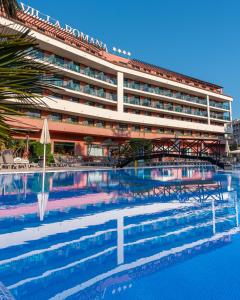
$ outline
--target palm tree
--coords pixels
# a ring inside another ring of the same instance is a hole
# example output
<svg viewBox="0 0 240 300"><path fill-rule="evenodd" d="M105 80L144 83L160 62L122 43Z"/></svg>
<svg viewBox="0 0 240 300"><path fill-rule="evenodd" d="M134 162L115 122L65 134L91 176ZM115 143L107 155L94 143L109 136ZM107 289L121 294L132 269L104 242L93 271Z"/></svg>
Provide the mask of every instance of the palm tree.
<svg viewBox="0 0 240 300"><path fill-rule="evenodd" d="M51 70L48 66L39 63L32 59L36 56L37 41L30 35L28 30L15 33L12 29L0 28L0 142L2 142L9 138L11 132L11 128L8 124L9 121L13 120L13 116L19 114L22 107L33 107L46 106L44 102L41 99L41 95L39 92L44 88L50 88Z"/></svg>
<svg viewBox="0 0 240 300"><path fill-rule="evenodd" d="M87 146L87 156L89 156L91 152L91 150L94 139L92 136L86 136L82 139L84 139L85 143Z"/></svg>
<svg viewBox="0 0 240 300"><path fill-rule="evenodd" d="M13 120L14 116L20 114L20 110L22 106L34 106L32 107L46 106L42 100L39 91L43 88L50 88L51 69L47 66L38 63L32 59L28 59L31 57L34 58L35 52L38 45L35 39L30 35L29 30L27 30L20 32L12 28L0 27L0 143L4 142L8 140L12 131L7 122ZM7 16L12 18L16 17L19 6L16 0L0 0L0 8Z"/></svg>
<svg viewBox="0 0 240 300"><path fill-rule="evenodd" d="M0 7L3 9L7 16L11 17L15 17L17 12L17 10L19 7L18 2L15 0L0 0Z"/></svg>
<svg viewBox="0 0 240 300"><path fill-rule="evenodd" d="M107 155L109 158L110 154L110 148L116 145L116 144L111 138L107 138L109 139L104 140L102 144L105 148L106 147L107 151Z"/></svg>

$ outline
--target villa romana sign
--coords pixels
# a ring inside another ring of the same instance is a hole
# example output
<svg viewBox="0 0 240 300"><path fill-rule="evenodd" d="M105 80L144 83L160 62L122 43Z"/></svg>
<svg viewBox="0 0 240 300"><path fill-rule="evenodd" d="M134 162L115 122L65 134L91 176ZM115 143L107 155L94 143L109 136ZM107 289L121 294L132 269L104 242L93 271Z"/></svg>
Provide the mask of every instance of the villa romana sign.
<svg viewBox="0 0 240 300"><path fill-rule="evenodd" d="M48 15L43 14L36 9L32 7L21 2L20 5L23 12L46 22L54 26L64 30L69 33L85 42L86 42L95 46L105 51L109 51L107 49L107 45L101 41L90 36L82 32L77 29L73 28L70 26L65 24L63 27L60 21L53 18Z"/></svg>

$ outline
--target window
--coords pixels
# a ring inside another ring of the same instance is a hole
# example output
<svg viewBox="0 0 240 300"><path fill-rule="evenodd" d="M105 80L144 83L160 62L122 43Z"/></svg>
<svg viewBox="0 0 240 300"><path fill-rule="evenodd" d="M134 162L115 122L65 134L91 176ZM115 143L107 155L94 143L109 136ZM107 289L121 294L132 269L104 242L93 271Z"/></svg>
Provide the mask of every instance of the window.
<svg viewBox="0 0 240 300"><path fill-rule="evenodd" d="M91 106L95 106L95 103L90 101L87 101L83 104Z"/></svg>
<svg viewBox="0 0 240 300"><path fill-rule="evenodd" d="M145 111L142 113L147 116L151 116L151 112Z"/></svg>
<svg viewBox="0 0 240 300"><path fill-rule="evenodd" d="M75 144L74 143L64 142L54 142L54 153L57 154L65 154L74 155Z"/></svg>
<svg viewBox="0 0 240 300"><path fill-rule="evenodd" d="M97 127L105 127L105 122L103 121L98 120L96 124Z"/></svg>
<svg viewBox="0 0 240 300"><path fill-rule="evenodd" d="M96 145L90 145L89 144L88 149L89 156L102 156L104 155L103 150L104 149L100 146Z"/></svg>
<svg viewBox="0 0 240 300"><path fill-rule="evenodd" d="M33 118L41 118L41 112L38 110L30 110L26 112L26 115Z"/></svg>
<svg viewBox="0 0 240 300"><path fill-rule="evenodd" d="M56 93L54 93L50 96L53 98L59 99L63 99L63 95Z"/></svg>
<svg viewBox="0 0 240 300"><path fill-rule="evenodd" d="M75 80L73 80L72 83L73 90L80 91L80 82Z"/></svg>
<svg viewBox="0 0 240 300"><path fill-rule="evenodd" d="M37 59L44 59L44 52L42 50L38 49L34 51L34 57Z"/></svg>
<svg viewBox="0 0 240 300"><path fill-rule="evenodd" d="M75 97L71 97L70 99L72 102L79 103L79 98Z"/></svg>
<svg viewBox="0 0 240 300"><path fill-rule="evenodd" d="M128 125L126 124L119 124L118 127L119 130L128 130Z"/></svg>
<svg viewBox="0 0 240 300"><path fill-rule="evenodd" d="M94 126L94 120L92 119L88 119L84 121L83 124L86 125L90 126Z"/></svg>
<svg viewBox="0 0 240 300"><path fill-rule="evenodd" d="M67 116L65 119L66 122L69 123L78 123L79 120L77 116Z"/></svg>
<svg viewBox="0 0 240 300"><path fill-rule="evenodd" d="M72 61L71 62L70 61L68 65L71 70L76 72L80 72L80 65Z"/></svg>
<svg viewBox="0 0 240 300"><path fill-rule="evenodd" d="M146 132L150 133L152 131L151 128L152 127L144 127L144 132Z"/></svg>
<svg viewBox="0 0 240 300"><path fill-rule="evenodd" d="M132 128L133 131L140 131L140 126L138 125L133 125Z"/></svg>
<svg viewBox="0 0 240 300"><path fill-rule="evenodd" d="M162 128L158 128L157 131L159 133L164 133L164 129Z"/></svg>
<svg viewBox="0 0 240 300"><path fill-rule="evenodd" d="M147 98L146 98L142 100L142 104L143 106L147 106L147 107L151 106L151 100Z"/></svg>
<svg viewBox="0 0 240 300"><path fill-rule="evenodd" d="M96 103L96 107L103 108L104 108L106 107L102 104L100 104Z"/></svg>
<svg viewBox="0 0 240 300"><path fill-rule="evenodd" d="M52 113L48 115L48 119L54 121L61 121L62 119L62 115L58 113Z"/></svg>
<svg viewBox="0 0 240 300"><path fill-rule="evenodd" d="M56 55L55 56L55 63L59 66L64 66L64 58L60 56Z"/></svg>
<svg viewBox="0 0 240 300"><path fill-rule="evenodd" d="M64 87L63 86L64 81L62 77L58 76L55 76L54 81L53 79L53 84L60 87Z"/></svg>

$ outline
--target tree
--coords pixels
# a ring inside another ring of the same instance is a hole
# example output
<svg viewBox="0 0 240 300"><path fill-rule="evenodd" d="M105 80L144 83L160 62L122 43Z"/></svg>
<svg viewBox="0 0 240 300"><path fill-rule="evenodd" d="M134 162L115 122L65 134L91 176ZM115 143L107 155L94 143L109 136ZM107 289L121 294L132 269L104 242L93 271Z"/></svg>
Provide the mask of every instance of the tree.
<svg viewBox="0 0 240 300"><path fill-rule="evenodd" d="M16 0L0 0L0 6L4 11L8 17L16 17L17 11L19 7L19 6Z"/></svg>
<svg viewBox="0 0 240 300"><path fill-rule="evenodd" d="M92 146L94 139L92 136L86 136L82 139L84 139L85 143L87 146L87 156L89 156L92 148Z"/></svg>
<svg viewBox="0 0 240 300"><path fill-rule="evenodd" d="M115 145L114 141L110 138L109 138L105 140L102 145L106 147L107 149L108 156L111 154L109 152L111 147Z"/></svg>
<svg viewBox="0 0 240 300"><path fill-rule="evenodd" d="M48 65L44 65L37 62L33 59L36 55L37 43L35 39L29 34L29 30L15 33L14 28L0 28L0 142L6 142L9 138L12 132L13 132L8 124L10 121L14 120L14 116L21 114L20 109L23 107L32 107L47 106L41 99L41 95L40 93L43 88L51 88L52 71Z"/></svg>
<svg viewBox="0 0 240 300"><path fill-rule="evenodd" d="M134 156L139 155L147 154L151 149L152 142L151 141L151 140L140 138L131 138L129 142L129 147L128 151L134 155Z"/></svg>

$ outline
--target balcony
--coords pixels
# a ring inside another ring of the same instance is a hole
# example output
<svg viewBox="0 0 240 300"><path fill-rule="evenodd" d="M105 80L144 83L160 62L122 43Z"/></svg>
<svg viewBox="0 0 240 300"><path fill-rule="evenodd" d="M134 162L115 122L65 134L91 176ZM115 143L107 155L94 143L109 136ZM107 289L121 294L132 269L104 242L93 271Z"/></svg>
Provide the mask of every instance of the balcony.
<svg viewBox="0 0 240 300"><path fill-rule="evenodd" d="M229 110L230 108L228 101L227 103L225 102L226 103L220 102L218 102L210 100L209 105L212 107L214 107L222 109Z"/></svg>
<svg viewBox="0 0 240 300"><path fill-rule="evenodd" d="M138 98L134 97L130 98L126 96L124 96L124 103L125 103L142 106L147 107L164 110L168 111L181 113L198 116L203 117L207 117L207 111L193 110L195 109L187 108L176 107L171 104L166 104L159 102L155 103L150 101L146 101L146 99L143 99L142 101Z"/></svg>
<svg viewBox="0 0 240 300"><path fill-rule="evenodd" d="M217 114L212 112L210 114L210 118L221 120L226 121L230 121L230 116L228 115Z"/></svg>
<svg viewBox="0 0 240 300"><path fill-rule="evenodd" d="M178 92L174 92L170 90L158 87L153 87L147 84L132 83L125 80L124 83L124 87L142 91L147 92L158 95L170 97L186 101L193 103L204 105L207 105L207 99L200 98L196 96L193 96L186 94Z"/></svg>
<svg viewBox="0 0 240 300"><path fill-rule="evenodd" d="M65 82L61 79L56 78L53 82L53 86L54 85L58 87L65 88L75 91L90 95L114 101L118 100L117 99L117 95L109 92L105 92L105 90L101 88L100 89L88 87L90 86L86 85L88 86L84 86L80 85L80 83L72 81Z"/></svg>
<svg viewBox="0 0 240 300"><path fill-rule="evenodd" d="M65 69L73 71L93 78L96 79L115 85L117 84L117 79L113 77L107 75L103 72L98 71L93 69L89 67L84 67L75 62L71 61L67 63L64 60L64 58L53 55L47 56L41 51L37 51L34 57L37 59L42 60L49 63Z"/></svg>

